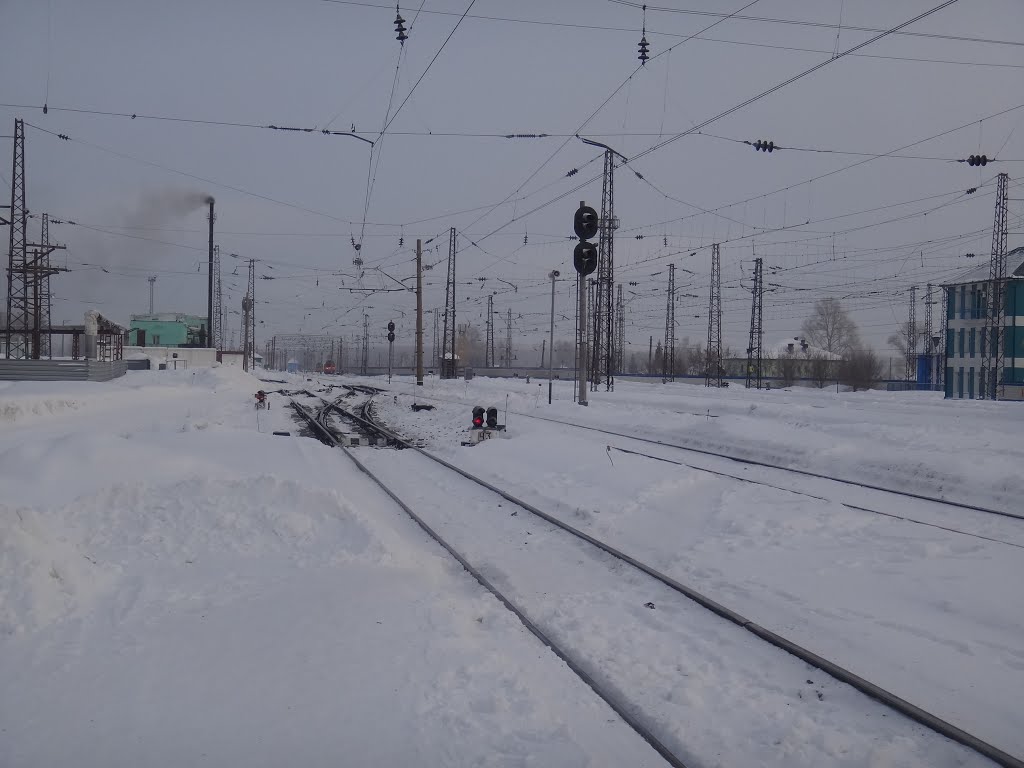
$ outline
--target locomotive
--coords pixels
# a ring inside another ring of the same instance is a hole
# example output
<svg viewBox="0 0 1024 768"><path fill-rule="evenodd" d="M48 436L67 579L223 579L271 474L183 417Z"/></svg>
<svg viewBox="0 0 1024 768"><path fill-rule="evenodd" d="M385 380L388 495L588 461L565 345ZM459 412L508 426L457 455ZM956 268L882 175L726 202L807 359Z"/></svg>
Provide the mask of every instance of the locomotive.
<svg viewBox="0 0 1024 768"><path fill-rule="evenodd" d="M324 363L323 368L323 373L328 375L332 375L336 373L336 367L333 361L328 360Z"/></svg>

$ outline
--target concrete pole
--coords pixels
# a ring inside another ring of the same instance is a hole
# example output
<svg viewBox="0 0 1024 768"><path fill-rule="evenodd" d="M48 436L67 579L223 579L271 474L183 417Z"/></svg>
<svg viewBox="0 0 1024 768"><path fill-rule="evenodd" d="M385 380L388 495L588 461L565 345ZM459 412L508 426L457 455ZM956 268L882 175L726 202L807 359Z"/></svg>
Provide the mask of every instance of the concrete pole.
<svg viewBox="0 0 1024 768"><path fill-rule="evenodd" d="M209 213L208 218L209 222L208 263L208 308L206 332L206 337L207 347L214 347L214 342L212 337L213 323L214 283L214 223L215 219L214 206L214 197L209 197L207 201L209 206Z"/></svg>
<svg viewBox="0 0 1024 768"><path fill-rule="evenodd" d="M553 270L549 275L552 284L551 301L550 332L550 348L548 351L549 393L549 406L552 402L553 374L553 345L554 323L555 287L556 280L560 275L559 271Z"/></svg>
<svg viewBox="0 0 1024 768"><path fill-rule="evenodd" d="M579 301L579 326L581 330L581 334L579 346L578 397L577 401L579 405L588 406L587 396L588 386L588 352L589 346L586 333L587 325L587 298L588 288L585 276L580 276Z"/></svg>
<svg viewBox="0 0 1024 768"><path fill-rule="evenodd" d="M416 247L416 272L417 276L416 299L417 310L416 315L416 386L423 386L424 369L423 364L423 314L422 291L422 241L417 238Z"/></svg>

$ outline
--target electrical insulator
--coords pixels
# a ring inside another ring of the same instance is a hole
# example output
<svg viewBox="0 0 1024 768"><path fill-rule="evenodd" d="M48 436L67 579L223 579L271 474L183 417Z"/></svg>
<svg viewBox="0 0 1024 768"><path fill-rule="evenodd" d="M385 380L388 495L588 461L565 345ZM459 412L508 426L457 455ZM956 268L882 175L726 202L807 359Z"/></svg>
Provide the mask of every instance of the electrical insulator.
<svg viewBox="0 0 1024 768"><path fill-rule="evenodd" d="M641 65L645 67L646 61L650 58L648 54L649 46L645 34L638 45L638 50L639 54L637 58L641 61Z"/></svg>
<svg viewBox="0 0 1024 768"><path fill-rule="evenodd" d="M404 236L400 236L399 243L399 247L403 247L404 245Z"/></svg>
<svg viewBox="0 0 1024 768"><path fill-rule="evenodd" d="M664 236L663 239L663 247L667 247L667 236Z"/></svg>
<svg viewBox="0 0 1024 768"><path fill-rule="evenodd" d="M637 234L635 237L635 239L640 240L644 239L644 235L642 234Z"/></svg>
<svg viewBox="0 0 1024 768"><path fill-rule="evenodd" d="M774 141L770 141L758 140L753 145L756 151L762 151L770 153L775 149Z"/></svg>
<svg viewBox="0 0 1024 768"><path fill-rule="evenodd" d="M977 188L976 187L974 188L970 188L965 191L965 194L969 195L973 194L977 192Z"/></svg>
<svg viewBox="0 0 1024 768"><path fill-rule="evenodd" d="M968 165L973 166L986 166L989 160L986 155L971 155L967 161Z"/></svg>
<svg viewBox="0 0 1024 768"><path fill-rule="evenodd" d="M396 38L403 47L405 41L409 38L406 33L406 29L404 25L405 21L401 16L399 10L399 6L396 5L396 17L395 24Z"/></svg>
<svg viewBox="0 0 1024 768"><path fill-rule="evenodd" d="M628 284L631 286L637 286L639 282L635 281L630 281Z"/></svg>
<svg viewBox="0 0 1024 768"><path fill-rule="evenodd" d="M572 169L566 173L566 177L570 177L578 173L580 169L573 168L575 169Z"/></svg>

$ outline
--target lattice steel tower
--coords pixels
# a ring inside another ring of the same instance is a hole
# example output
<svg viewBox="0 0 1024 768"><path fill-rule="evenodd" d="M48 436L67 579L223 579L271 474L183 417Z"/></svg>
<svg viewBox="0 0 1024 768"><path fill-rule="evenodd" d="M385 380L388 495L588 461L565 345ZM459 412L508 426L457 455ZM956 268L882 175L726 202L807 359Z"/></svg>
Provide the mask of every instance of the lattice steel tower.
<svg viewBox="0 0 1024 768"><path fill-rule="evenodd" d="M6 308L6 356L10 359L20 359L29 357L30 299L31 280L28 268L27 237L27 223L28 213L26 205L24 123L20 118L15 120L11 182L10 224Z"/></svg>
<svg viewBox="0 0 1024 768"><path fill-rule="evenodd" d="M506 327L506 334L504 356L505 354L505 367L511 367L512 359L512 313L510 307L507 312Z"/></svg>
<svg viewBox="0 0 1024 768"><path fill-rule="evenodd" d="M992 237L986 332L988 336L985 358L982 366L980 398L990 397L994 400L998 398L998 389L999 381L1003 374L1005 351L1002 337L1005 324L1005 301L1007 230L1007 192L1008 174L1000 173L998 177L996 203Z"/></svg>
<svg viewBox="0 0 1024 768"><path fill-rule="evenodd" d="M594 300L592 304L591 363L590 377L593 390L603 379L607 392L614 389L615 314L614 271L614 235L619 223L614 213L614 187L615 151L605 148L598 251L598 262Z"/></svg>
<svg viewBox="0 0 1024 768"><path fill-rule="evenodd" d="M493 300L493 295L488 295L487 300L486 334L485 353L485 368L490 368L495 366L494 334Z"/></svg>
<svg viewBox="0 0 1024 768"><path fill-rule="evenodd" d="M926 284L925 303L925 315L923 336L924 340L924 352L927 359L929 383L933 388L935 375L934 370L934 359L935 361L933 338L933 313L932 309L933 297L933 287L931 283Z"/></svg>
<svg viewBox="0 0 1024 768"><path fill-rule="evenodd" d="M222 298L222 278L220 264L220 252L219 245L215 245L213 252L213 312L212 317L213 327L211 335L212 345L217 349L224 349L224 316ZM152 283L156 278L151 279L150 298L150 312L153 313L153 292Z"/></svg>
<svg viewBox="0 0 1024 768"><path fill-rule="evenodd" d="M616 326L615 341L614 364L614 373L619 374L624 372L624 329L625 323L624 306L622 290L622 284L616 285L616 295L615 318Z"/></svg>
<svg viewBox="0 0 1024 768"><path fill-rule="evenodd" d="M663 364L662 376L663 382L674 381L675 322L674 312L675 306L675 264L668 264L668 277L665 332L664 339Z"/></svg>
<svg viewBox="0 0 1024 768"><path fill-rule="evenodd" d="M747 352L746 383L747 388L755 387L760 390L762 383L763 338L763 262L761 257L755 258L754 279L752 291L752 308L750 328Z"/></svg>
<svg viewBox="0 0 1024 768"><path fill-rule="evenodd" d="M916 286L911 286L909 290L909 302L907 332L906 368L905 377L908 382L916 377L916 368L915 363L916 359L917 345L916 308Z"/></svg>
<svg viewBox="0 0 1024 768"><path fill-rule="evenodd" d="M706 357L705 380L706 386L722 387L722 344L721 321L722 312L721 297L721 282L720 251L719 244L715 243L712 250L711 279L709 301L709 315Z"/></svg>
<svg viewBox="0 0 1024 768"><path fill-rule="evenodd" d="M456 343L455 278L456 241L456 231L453 226L450 230L449 251L446 290L446 301L444 315L440 376L444 379L449 379L457 377Z"/></svg>

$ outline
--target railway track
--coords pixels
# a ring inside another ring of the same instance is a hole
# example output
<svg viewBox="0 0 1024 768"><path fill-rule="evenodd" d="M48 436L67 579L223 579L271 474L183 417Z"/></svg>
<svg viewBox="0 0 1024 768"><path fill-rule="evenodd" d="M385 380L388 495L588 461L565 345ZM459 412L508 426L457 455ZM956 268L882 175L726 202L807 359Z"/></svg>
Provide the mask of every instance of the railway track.
<svg viewBox="0 0 1024 768"><path fill-rule="evenodd" d="M652 579L675 596L684 598L777 648L786 652L837 680L850 686L931 730L963 745L1007 768L1024 768L1024 762L971 734L790 640L761 626L697 590L666 575L620 550L574 527L478 477L429 453L376 423L369 413L369 398L361 405L361 414L345 414L361 420L388 437L394 445L411 449L406 453L414 453L538 519L611 558L619 564ZM451 544L420 515L398 496L390 485L349 451L345 451L351 460L490 592L519 617L523 624L558 656L673 766L686 765L649 727L644 719L635 716L635 703L623 700L616 686L610 686L590 673L588 664L573 658L573 654L528 616L526 612L492 582L456 547ZM315 413L293 402L300 415L312 425L326 444L338 445L330 429L325 423L326 414L340 409L336 403L326 403Z"/></svg>

